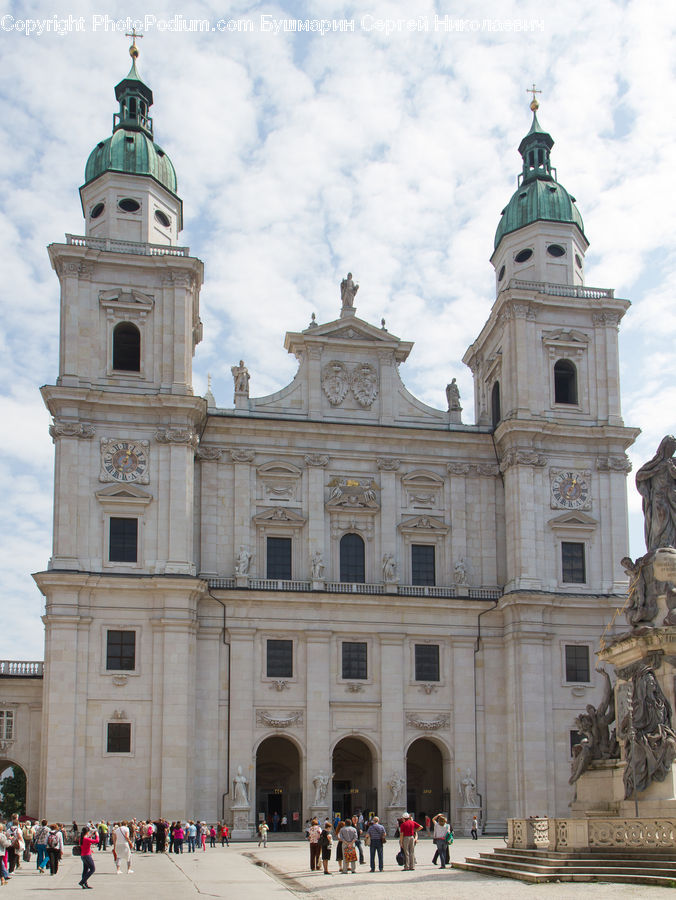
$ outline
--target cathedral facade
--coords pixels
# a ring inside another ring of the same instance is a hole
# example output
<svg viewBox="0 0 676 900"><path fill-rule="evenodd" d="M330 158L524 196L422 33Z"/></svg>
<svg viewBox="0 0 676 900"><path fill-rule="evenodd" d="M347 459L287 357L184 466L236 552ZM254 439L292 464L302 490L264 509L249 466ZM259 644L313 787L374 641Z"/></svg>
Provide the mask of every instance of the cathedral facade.
<svg viewBox="0 0 676 900"><path fill-rule="evenodd" d="M626 450L638 432L623 425L620 406L617 327L629 304L608 290L584 286L586 240L582 217L550 164L553 140L536 119L519 148L524 163L517 190L502 214L493 249L496 295L489 318L463 359L474 375L476 424L465 424L455 382L447 387L448 409L432 409L408 392L400 375L413 345L358 316L358 286L349 274L336 289L336 319L285 334L285 347L299 362L291 384L270 396L252 398L245 364L233 365L234 405L224 409L192 390L192 358L203 332L198 309L204 265L179 243L183 212L172 162L154 139L150 90L137 74L136 60L118 87L113 134L95 147L87 163L81 196L85 234L48 247L61 289L59 368L55 383L42 388L55 447L54 541L49 566L34 577L45 598L45 662L39 769L32 782L40 816L67 821L102 816L226 819L245 837L263 816L285 815L296 829L312 814L374 810L391 823L405 808L417 815L445 810L457 826L477 811L486 830L501 830L508 816L567 814L574 716L598 694L594 654L599 636L627 586L619 561L627 553Z"/></svg>

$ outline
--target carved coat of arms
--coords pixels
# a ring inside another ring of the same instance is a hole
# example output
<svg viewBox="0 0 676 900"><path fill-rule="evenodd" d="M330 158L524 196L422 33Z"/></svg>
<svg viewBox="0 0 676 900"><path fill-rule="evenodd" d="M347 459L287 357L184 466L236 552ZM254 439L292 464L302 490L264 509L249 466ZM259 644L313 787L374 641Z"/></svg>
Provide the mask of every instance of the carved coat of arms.
<svg viewBox="0 0 676 900"><path fill-rule="evenodd" d="M378 377L374 366L368 363L362 363L357 366L352 375L352 391L355 398L360 405L365 408L372 405L378 394Z"/></svg>
<svg viewBox="0 0 676 900"><path fill-rule="evenodd" d="M345 365L341 362L333 360L325 365L322 371L322 388L327 398L332 406L338 406L344 399L349 388L349 376Z"/></svg>

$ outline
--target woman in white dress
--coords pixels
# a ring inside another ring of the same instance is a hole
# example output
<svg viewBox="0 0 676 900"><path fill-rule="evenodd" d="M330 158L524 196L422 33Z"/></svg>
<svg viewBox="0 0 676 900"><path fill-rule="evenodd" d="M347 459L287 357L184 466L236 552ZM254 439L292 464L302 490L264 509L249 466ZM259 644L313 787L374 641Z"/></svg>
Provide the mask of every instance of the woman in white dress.
<svg viewBox="0 0 676 900"><path fill-rule="evenodd" d="M133 873L132 864L132 847L128 825L125 820L113 829L113 848L116 865L117 875L121 874L121 860L126 858L127 866L127 874Z"/></svg>

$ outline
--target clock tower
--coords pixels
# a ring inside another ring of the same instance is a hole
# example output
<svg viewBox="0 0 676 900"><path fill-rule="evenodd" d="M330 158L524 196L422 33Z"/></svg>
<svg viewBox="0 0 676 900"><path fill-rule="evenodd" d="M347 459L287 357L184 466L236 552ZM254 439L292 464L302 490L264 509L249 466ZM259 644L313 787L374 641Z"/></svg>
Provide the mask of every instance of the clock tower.
<svg viewBox="0 0 676 900"><path fill-rule="evenodd" d="M55 446L54 548L48 569L34 576L46 599L46 652L50 673L45 685L43 734L49 734L49 752L44 752L40 807L47 818L85 819L99 804L82 773L92 766L102 765L101 789L121 778L149 812L173 816L190 808L192 776L169 754L130 769L126 762L137 746L186 746L182 758L191 758L188 743L193 732L194 704L187 701L195 681L195 608L206 587L196 576L194 552L194 455L207 403L192 394L192 356L202 334L198 302L204 267L177 239L182 227L182 208L172 161L155 140L150 109L154 96L137 71L138 51L134 35L131 69L115 89L118 105L111 136L97 143L87 162L81 195L85 232L49 246L49 255L61 287L59 370L56 382L41 389L53 420L50 430ZM171 715L162 714L162 697L172 684L181 686L173 692ZM103 755L92 757L87 748L104 745ZM72 809L63 808L63 797L72 797Z"/></svg>

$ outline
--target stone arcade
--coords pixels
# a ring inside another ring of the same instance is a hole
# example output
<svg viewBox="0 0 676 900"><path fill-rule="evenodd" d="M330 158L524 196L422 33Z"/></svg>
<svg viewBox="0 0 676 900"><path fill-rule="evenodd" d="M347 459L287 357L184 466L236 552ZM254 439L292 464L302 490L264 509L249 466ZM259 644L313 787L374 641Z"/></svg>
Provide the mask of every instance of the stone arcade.
<svg viewBox="0 0 676 900"><path fill-rule="evenodd" d="M285 814L296 828L311 814L372 808L390 823L406 808L418 815L445 809L458 826L478 811L487 830L503 830L507 817L567 813L572 724L580 705L601 692L592 662L595 641L627 586L619 560L627 553L626 450L638 432L623 425L619 394L618 325L630 303L584 283L586 240L581 215L549 162L553 140L534 119L519 148L524 163L517 190L501 215L493 252L496 294L489 319L463 358L474 374L476 424L464 424L456 381L448 385L448 410L433 409L410 395L399 376L413 345L357 316L357 285L349 273L336 291L336 319L287 332L284 346L300 363L293 382L271 396L251 398L245 361L233 366L234 406L223 409L192 391L192 356L203 332L198 310L204 265L178 244L183 212L173 165L154 139L150 91L137 72L134 46L131 72L115 87L119 107L112 136L97 144L88 161L81 194L85 233L48 248L62 290L59 377L41 390L53 420L55 483L53 557L35 579L46 600L45 666L39 767L21 756L29 723L18 706L4 756L29 770L29 812L65 821L102 816L226 817L244 837L263 814Z"/></svg>

